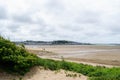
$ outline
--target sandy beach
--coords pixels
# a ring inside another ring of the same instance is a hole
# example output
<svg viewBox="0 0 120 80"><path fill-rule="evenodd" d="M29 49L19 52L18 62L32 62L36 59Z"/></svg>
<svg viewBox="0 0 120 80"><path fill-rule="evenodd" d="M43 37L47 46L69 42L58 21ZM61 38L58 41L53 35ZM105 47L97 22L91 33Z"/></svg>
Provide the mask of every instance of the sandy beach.
<svg viewBox="0 0 120 80"><path fill-rule="evenodd" d="M32 45L28 45L30 46L26 46L26 47L29 51L38 55L39 57L48 58L61 59L61 57L64 57L64 59L69 60L83 62L97 64L107 65L116 66L120 66L120 46L106 45L37 45L39 46Z"/></svg>

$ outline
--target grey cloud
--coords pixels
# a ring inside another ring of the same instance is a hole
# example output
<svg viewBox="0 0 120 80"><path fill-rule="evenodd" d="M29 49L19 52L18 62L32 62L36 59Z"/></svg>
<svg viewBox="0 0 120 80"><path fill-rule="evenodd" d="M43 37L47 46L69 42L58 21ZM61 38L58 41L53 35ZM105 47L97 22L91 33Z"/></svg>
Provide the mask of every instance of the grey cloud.
<svg viewBox="0 0 120 80"><path fill-rule="evenodd" d="M112 35L120 35L120 25L114 25L109 29L107 30L110 30Z"/></svg>
<svg viewBox="0 0 120 80"><path fill-rule="evenodd" d="M60 25L61 28L66 30L71 31L79 32L84 30L85 29L81 26L83 25L75 24L77 23L73 24L66 24Z"/></svg>
<svg viewBox="0 0 120 80"><path fill-rule="evenodd" d="M46 36L53 34L51 33L55 33L56 29L54 27L50 26L48 26L38 25L39 28L37 29L32 30L32 35L37 35L45 37L45 36L48 37Z"/></svg>
<svg viewBox="0 0 120 80"><path fill-rule="evenodd" d="M14 25L13 23L9 25L8 24L7 29L9 29L10 32L14 33L19 32L20 28L20 24L15 23Z"/></svg>
<svg viewBox="0 0 120 80"><path fill-rule="evenodd" d="M5 8L0 6L0 19L6 19L7 17L7 12Z"/></svg>
<svg viewBox="0 0 120 80"><path fill-rule="evenodd" d="M92 23L90 24L98 23L101 21L99 20L101 15L103 14L101 13L100 13L92 11L82 11L84 12L80 12L77 19L76 18L75 22L80 23L85 23L83 24Z"/></svg>
<svg viewBox="0 0 120 80"><path fill-rule="evenodd" d="M96 32L90 33L92 32L88 32L84 34L87 36L94 37L96 36L98 36L100 35Z"/></svg>
<svg viewBox="0 0 120 80"><path fill-rule="evenodd" d="M50 13L54 13L54 16L56 14L57 15L61 14L64 10L65 7L64 6L61 2L57 0L53 0L51 1L49 0L46 4L46 8L49 12Z"/></svg>
<svg viewBox="0 0 120 80"><path fill-rule="evenodd" d="M10 37L11 34L15 34L19 32L20 28L19 26L21 26L19 24L12 22L10 22L6 21L5 23L4 21L4 25L3 23L2 25L0 21L0 27L1 25L0 30L0 34L4 35L8 37ZM2 20L2 22L3 22L3 21ZM12 35L12 37L13 37L13 36Z"/></svg>
<svg viewBox="0 0 120 80"><path fill-rule="evenodd" d="M32 15L32 13L23 13L21 14L12 15L12 19L15 23L24 24L38 24L39 26L43 26L43 28L47 26L47 25L44 20L43 18L36 18L35 22L32 18L33 13Z"/></svg>
<svg viewBox="0 0 120 80"><path fill-rule="evenodd" d="M13 15L13 17L12 17L14 21L24 23L32 23L33 22L30 16L28 15L30 14L15 14L17 15Z"/></svg>

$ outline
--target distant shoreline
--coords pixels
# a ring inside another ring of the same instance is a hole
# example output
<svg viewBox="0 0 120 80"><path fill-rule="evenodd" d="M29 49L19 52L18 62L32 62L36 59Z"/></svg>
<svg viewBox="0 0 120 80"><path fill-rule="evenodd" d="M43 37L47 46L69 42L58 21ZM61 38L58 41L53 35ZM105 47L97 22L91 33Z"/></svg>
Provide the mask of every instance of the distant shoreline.
<svg viewBox="0 0 120 80"><path fill-rule="evenodd" d="M55 41L19 41L13 42L17 44L31 45L94 45L90 43L84 43L71 41L62 40L59 40Z"/></svg>
<svg viewBox="0 0 120 80"><path fill-rule="evenodd" d="M120 46L120 44L118 43L89 43L79 42L71 41L63 40L49 41L36 41L28 40L26 41L13 41L15 44L20 45L18 44L31 45L96 45L109 46Z"/></svg>

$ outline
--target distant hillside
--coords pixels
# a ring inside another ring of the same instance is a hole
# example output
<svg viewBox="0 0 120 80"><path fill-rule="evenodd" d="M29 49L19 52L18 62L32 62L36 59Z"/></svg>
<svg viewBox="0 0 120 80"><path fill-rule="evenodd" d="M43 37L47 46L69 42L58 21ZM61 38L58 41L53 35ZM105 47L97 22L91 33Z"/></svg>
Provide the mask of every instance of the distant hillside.
<svg viewBox="0 0 120 80"><path fill-rule="evenodd" d="M36 41L29 40L25 41L15 42L13 43L19 44L32 45L92 45L89 43L83 43L71 41L63 40L49 41Z"/></svg>

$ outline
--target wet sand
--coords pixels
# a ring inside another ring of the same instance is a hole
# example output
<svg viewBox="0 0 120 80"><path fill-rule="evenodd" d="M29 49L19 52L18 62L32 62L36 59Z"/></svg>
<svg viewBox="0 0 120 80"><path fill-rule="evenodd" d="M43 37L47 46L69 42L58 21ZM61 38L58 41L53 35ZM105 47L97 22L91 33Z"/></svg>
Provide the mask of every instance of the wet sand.
<svg viewBox="0 0 120 80"><path fill-rule="evenodd" d="M116 46L104 45L37 45L39 46L33 45L28 45L30 46L26 46L26 47L29 51L38 55L41 57L52 58L61 59L59 58L64 57L64 59L76 61L83 62L87 62L99 64L111 65L116 66L120 66L120 46Z"/></svg>

